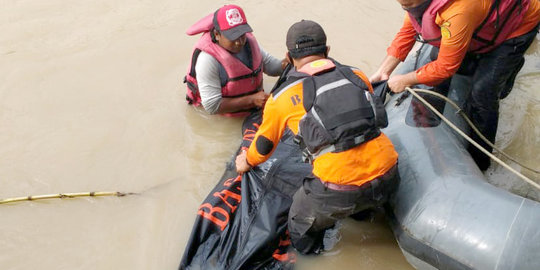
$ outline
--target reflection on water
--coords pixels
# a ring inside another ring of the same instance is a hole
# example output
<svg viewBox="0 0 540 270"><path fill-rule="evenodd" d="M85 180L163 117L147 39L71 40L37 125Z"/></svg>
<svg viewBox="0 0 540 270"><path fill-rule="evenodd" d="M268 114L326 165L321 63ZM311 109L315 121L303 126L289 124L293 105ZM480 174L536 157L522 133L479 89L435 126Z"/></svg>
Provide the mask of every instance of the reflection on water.
<svg viewBox="0 0 540 270"><path fill-rule="evenodd" d="M198 205L217 181L240 141L240 120L201 114L185 104L180 80L187 68L191 49L197 38L183 35L188 26L227 1L200 0L194 5L187 1L126 0L73 2L51 0L47 1L7 1L0 10L0 144L0 198L67 192L102 191L140 192L140 195L117 198L83 198L22 203L0 206L0 269L176 269L188 238ZM291 24L303 18L317 20L327 31L332 56L346 64L356 65L368 74L373 73L385 55L386 47L401 24L403 12L395 1L253 1L241 0L234 3L243 6L256 36L265 49L280 58L285 54L285 33ZM343 239L332 253L318 257L300 257L297 269L411 269L404 259L390 231L381 217L371 223L348 220L343 227ZM539 167L537 158L539 123L539 49L536 43L513 92L501 105L501 122L498 143L506 151L532 166ZM505 174L497 166L491 173L494 177ZM265 89L271 88L272 79L266 79Z"/></svg>

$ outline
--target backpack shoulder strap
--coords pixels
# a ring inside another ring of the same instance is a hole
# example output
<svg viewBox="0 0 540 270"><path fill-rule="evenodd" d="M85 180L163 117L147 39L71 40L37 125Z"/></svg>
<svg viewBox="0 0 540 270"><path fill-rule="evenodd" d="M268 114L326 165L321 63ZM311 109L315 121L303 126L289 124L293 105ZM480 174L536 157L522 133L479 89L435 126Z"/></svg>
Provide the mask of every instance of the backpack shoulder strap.
<svg viewBox="0 0 540 270"><path fill-rule="evenodd" d="M341 73L341 74L355 85L366 91L369 91L369 88L363 80L354 73L351 67L347 66L341 66L337 68Z"/></svg>
<svg viewBox="0 0 540 270"><path fill-rule="evenodd" d="M280 77L274 86L271 91L271 94L275 99L288 89L293 86L301 82L306 78L310 76L304 73L298 72L292 69L292 65L290 66L288 65L282 73Z"/></svg>
<svg viewBox="0 0 540 270"><path fill-rule="evenodd" d="M284 69L280 75L278 79L271 90L270 93L273 93L279 89L282 85L284 83L287 81L288 76L287 76L290 71L292 68L292 64L287 64L287 65Z"/></svg>
<svg viewBox="0 0 540 270"><path fill-rule="evenodd" d="M316 94L315 82L313 77L309 75L303 82L303 104L304 108L307 113L312 107L315 100Z"/></svg>

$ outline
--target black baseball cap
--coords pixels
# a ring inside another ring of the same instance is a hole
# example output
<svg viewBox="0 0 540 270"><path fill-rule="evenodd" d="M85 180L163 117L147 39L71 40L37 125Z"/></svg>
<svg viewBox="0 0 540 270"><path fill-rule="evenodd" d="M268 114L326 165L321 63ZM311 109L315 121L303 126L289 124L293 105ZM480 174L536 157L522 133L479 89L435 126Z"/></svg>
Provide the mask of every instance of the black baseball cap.
<svg viewBox="0 0 540 270"><path fill-rule="evenodd" d="M327 37L322 27L316 22L309 20L301 20L301 21L293 24L289 29L287 33L286 44L288 50L292 57L295 58L326 52L326 45Z"/></svg>

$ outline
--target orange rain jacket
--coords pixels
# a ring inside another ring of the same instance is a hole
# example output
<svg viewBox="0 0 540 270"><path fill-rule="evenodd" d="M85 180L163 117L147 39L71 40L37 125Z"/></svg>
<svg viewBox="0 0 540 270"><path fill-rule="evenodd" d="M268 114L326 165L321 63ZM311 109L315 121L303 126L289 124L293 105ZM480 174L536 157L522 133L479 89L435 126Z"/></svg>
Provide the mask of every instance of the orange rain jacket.
<svg viewBox="0 0 540 270"><path fill-rule="evenodd" d="M398 155L388 137L382 133L378 137L346 151L337 153L327 153L315 159L313 163L313 174L324 181L344 185L360 185L381 176L396 164ZM290 129L294 134L298 133L299 121L306 113L303 103L303 84L301 83L292 84L277 93L270 95L264 108L263 115L263 120L247 153L247 161L251 166L255 166L267 160L275 149L286 128ZM272 143L272 149L266 154L261 154L256 147L260 140ZM366 76L360 70L353 70L368 86L371 93L373 89Z"/></svg>
<svg viewBox="0 0 540 270"><path fill-rule="evenodd" d="M474 32L487 15L492 4L492 0L455 0L442 9L436 17L436 24L444 28L444 32L442 36L438 59L417 70L416 75L419 83L429 85L437 85L447 78L451 77L458 69L468 50L471 39ZM416 32L411 23L408 15L406 15L402 27L387 50L387 54L395 57L403 61L414 45ZM524 16L521 26L510 35L508 39L523 35L532 30L540 21L540 1L536 0L531 0L529 8Z"/></svg>

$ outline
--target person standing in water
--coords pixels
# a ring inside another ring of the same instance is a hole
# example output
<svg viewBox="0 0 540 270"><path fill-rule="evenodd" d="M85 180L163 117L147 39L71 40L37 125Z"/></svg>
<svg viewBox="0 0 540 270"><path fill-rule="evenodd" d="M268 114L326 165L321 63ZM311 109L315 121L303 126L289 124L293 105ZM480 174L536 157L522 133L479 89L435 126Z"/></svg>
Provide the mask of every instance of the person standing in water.
<svg viewBox="0 0 540 270"><path fill-rule="evenodd" d="M303 180L303 184L294 195L288 218L288 227L292 244L302 254L317 254L332 247L324 244L325 232L334 230L337 221L364 210L380 206L386 202L390 194L397 186L399 179L397 164L398 155L388 137L379 130L388 123L384 107L374 105L372 93L373 89L366 76L360 70L343 65L327 57L329 49L326 44L326 35L323 29L318 23L306 19L292 25L288 31L286 41L290 61L294 66L280 85L274 88L264 108L262 123L247 151L241 152L236 159L237 172L243 173L267 160L272 154L284 133L288 129L295 134L305 154L313 165L312 175Z"/></svg>
<svg viewBox="0 0 540 270"><path fill-rule="evenodd" d="M438 91L444 93L448 91L451 76L456 73L472 76L472 89L468 97L465 110L474 124L487 139L494 143L498 124L499 100L505 98L511 91L517 74L524 64L524 53L534 40L538 32L540 19L540 2L535 0L396 0L407 13L402 27L387 50L387 55L378 69L370 78L371 83L388 79L388 85L393 92L403 92L405 88L419 84L435 86ZM439 48L438 55L432 62L408 74L389 76L400 62L404 60L412 48L416 40L427 43ZM490 166L490 158L470 144L468 150L482 172ZM479 136L473 133L472 138L491 153L492 147L481 140Z"/></svg>
<svg viewBox="0 0 540 270"><path fill-rule="evenodd" d="M262 108L268 97L263 88L263 72L272 76L279 76L282 71L286 61L277 59L263 50L258 44L247 21L244 11L238 5L225 5L213 13L208 15L192 26L187 31L188 36L204 33L196 44L192 54L191 63L184 81L187 85L186 99L188 103L197 106L202 106L209 114L221 114L229 116L245 116L249 110Z"/></svg>

